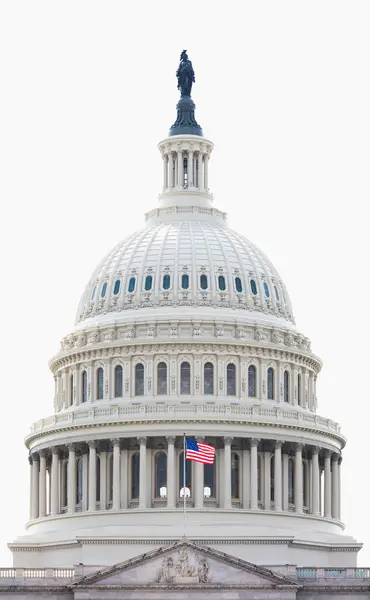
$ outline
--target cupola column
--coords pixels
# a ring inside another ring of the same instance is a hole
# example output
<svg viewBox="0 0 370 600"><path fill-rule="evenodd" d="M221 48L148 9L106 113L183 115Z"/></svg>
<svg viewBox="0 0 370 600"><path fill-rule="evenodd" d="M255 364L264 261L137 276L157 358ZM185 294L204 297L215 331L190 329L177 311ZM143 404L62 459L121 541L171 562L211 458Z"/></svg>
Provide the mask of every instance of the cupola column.
<svg viewBox="0 0 370 600"><path fill-rule="evenodd" d="M224 478L223 503L225 509L229 509L232 507L231 488L231 447L232 437L224 437L224 466L223 464L224 472Z"/></svg>
<svg viewBox="0 0 370 600"><path fill-rule="evenodd" d="M242 455L243 475L242 479L243 485L243 509L250 509L250 483L251 479L250 474L250 451L247 449L243 449Z"/></svg>
<svg viewBox="0 0 370 600"><path fill-rule="evenodd" d="M258 446L259 440L255 439L251 439L251 469L250 467L251 474L251 483L250 487L251 503L251 509L254 510L258 509Z"/></svg>
<svg viewBox="0 0 370 600"><path fill-rule="evenodd" d="M204 467L203 463L194 462L195 487L194 498L195 508L203 508L204 500ZM200 436L196 437L196 442L204 442L205 437Z"/></svg>
<svg viewBox="0 0 370 600"><path fill-rule="evenodd" d="M37 519L39 515L39 457L37 454L33 454L32 457L32 515L32 519Z"/></svg>
<svg viewBox="0 0 370 600"><path fill-rule="evenodd" d="M333 454L332 461L332 482L331 498L332 506L331 510L332 518L338 520L339 518L339 507L338 503L339 497L339 476L338 472L339 468L338 462L339 458L339 454Z"/></svg>
<svg viewBox="0 0 370 600"><path fill-rule="evenodd" d="M113 443L113 506L113 510L119 510L121 507L121 484L120 477L121 473L120 462L120 439L114 439L112 443Z"/></svg>
<svg viewBox="0 0 370 600"><path fill-rule="evenodd" d="M319 448L314 447L312 453L312 511L314 515L320 515L320 483L319 478L320 480L319 459Z"/></svg>
<svg viewBox="0 0 370 600"><path fill-rule="evenodd" d="M302 513L303 505L303 477L302 454L302 444L296 444L295 453L294 470L295 468L294 487L294 493L295 513Z"/></svg>
<svg viewBox="0 0 370 600"><path fill-rule="evenodd" d="M40 463L39 486L39 517L46 517L46 451L42 450L40 453Z"/></svg>
<svg viewBox="0 0 370 600"><path fill-rule="evenodd" d="M175 442L176 438L173 436L169 436L166 438L167 440L168 447L167 452L167 508L175 508L176 502L176 496L175 473ZM180 488L184 487L183 486L183 482L180 482Z"/></svg>
<svg viewBox="0 0 370 600"><path fill-rule="evenodd" d="M327 450L325 453L324 464L324 517L331 518L331 451Z"/></svg>
<svg viewBox="0 0 370 600"><path fill-rule="evenodd" d="M58 513L59 509L58 503L59 493L58 479L59 475L59 457L58 450L55 446L52 449L51 480L51 515L54 516Z"/></svg>
<svg viewBox="0 0 370 600"><path fill-rule="evenodd" d="M193 154L193 150L189 150L188 157L188 163L187 167L188 173L188 187L194 187L193 176L193 165L194 159Z"/></svg>
<svg viewBox="0 0 370 600"><path fill-rule="evenodd" d="M76 450L74 444L70 444L68 447L69 454L68 457L68 499L67 497L68 505L68 513L76 513Z"/></svg>
<svg viewBox="0 0 370 600"><path fill-rule="evenodd" d="M275 511L280 512L282 511L282 441L277 441L275 445L274 462L274 503Z"/></svg>
<svg viewBox="0 0 370 600"><path fill-rule="evenodd" d="M91 512L96 511L96 462L97 464L96 457L96 447L95 442L90 442L89 445L89 491L88 510Z"/></svg>
<svg viewBox="0 0 370 600"><path fill-rule="evenodd" d="M29 501L30 499L29 506L29 519L31 520L33 517L33 465L32 458L30 455L28 458L30 467L29 490Z"/></svg>
<svg viewBox="0 0 370 600"><path fill-rule="evenodd" d="M204 156L204 187L207 192L208 190L208 169L209 159L209 155L207 152Z"/></svg>
<svg viewBox="0 0 370 600"><path fill-rule="evenodd" d="M265 451L264 454L264 510L271 510L271 454L269 451Z"/></svg>
<svg viewBox="0 0 370 600"><path fill-rule="evenodd" d="M169 181L169 188L173 188L174 186L174 173L173 158L172 153L173 152L169 151L168 156L168 161Z"/></svg>
<svg viewBox="0 0 370 600"><path fill-rule="evenodd" d="M181 148L177 150L177 155L178 175L177 185L181 190L183 187L184 179L183 158L183 153L181 149Z"/></svg>
<svg viewBox="0 0 370 600"><path fill-rule="evenodd" d="M139 439L140 447L140 467L139 478L139 508L146 508L147 504L146 500L147 496L146 483L146 474L147 452L147 446L146 448L147 438L145 437L141 437L137 439Z"/></svg>
<svg viewBox="0 0 370 600"><path fill-rule="evenodd" d="M163 166L163 192L165 192L168 186L168 159L166 154L164 153L162 154Z"/></svg>
<svg viewBox="0 0 370 600"><path fill-rule="evenodd" d="M198 175L199 179L198 186L201 190L204 189L204 172L203 153L199 151L198 156Z"/></svg>

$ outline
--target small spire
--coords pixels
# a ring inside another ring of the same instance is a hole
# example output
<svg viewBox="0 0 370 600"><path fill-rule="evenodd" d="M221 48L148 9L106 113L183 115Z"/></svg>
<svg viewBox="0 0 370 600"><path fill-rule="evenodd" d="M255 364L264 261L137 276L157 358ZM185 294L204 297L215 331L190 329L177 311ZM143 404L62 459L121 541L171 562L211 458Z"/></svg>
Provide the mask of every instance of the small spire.
<svg viewBox="0 0 370 600"><path fill-rule="evenodd" d="M177 105L177 119L170 129L169 136L188 134L200 136L204 136L201 128L196 121L195 116L195 105L191 97L191 93L192 85L195 81L195 76L192 64L188 57L186 49L182 51L180 58L180 63L176 73L178 84L177 86L181 93L180 99Z"/></svg>

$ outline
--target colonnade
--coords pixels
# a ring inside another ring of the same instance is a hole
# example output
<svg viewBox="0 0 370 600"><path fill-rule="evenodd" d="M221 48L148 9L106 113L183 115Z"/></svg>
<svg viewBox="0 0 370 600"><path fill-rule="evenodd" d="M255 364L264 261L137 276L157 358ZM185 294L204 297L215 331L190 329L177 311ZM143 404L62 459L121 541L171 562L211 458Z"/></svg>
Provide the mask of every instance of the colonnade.
<svg viewBox="0 0 370 600"><path fill-rule="evenodd" d="M208 169L209 153L199 150L184 150L180 148L175 151L171 150L162 153L163 163L163 191L174 188L182 189L193 188L208 191Z"/></svg>
<svg viewBox="0 0 370 600"><path fill-rule="evenodd" d="M216 449L215 465L211 467L199 463L187 461L185 490L182 483L183 473L182 437L168 436L164 438L152 438L140 437L136 439L116 439L58 446L32 453L30 457L31 480L30 515L31 520L64 513L73 514L80 511L115 510L134 508L145 509L159 506L174 509L182 506L182 494L186 494L189 506L198 509L211 505L223 509L238 509L304 513L340 520L340 454L313 446L272 440L244 439L228 437L210 439Z"/></svg>

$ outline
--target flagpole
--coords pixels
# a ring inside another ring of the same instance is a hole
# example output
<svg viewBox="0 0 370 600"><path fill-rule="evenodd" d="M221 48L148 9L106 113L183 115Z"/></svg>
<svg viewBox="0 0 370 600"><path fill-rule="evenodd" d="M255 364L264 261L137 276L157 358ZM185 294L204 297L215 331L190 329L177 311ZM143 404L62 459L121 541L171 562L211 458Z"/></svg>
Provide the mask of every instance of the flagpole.
<svg viewBox="0 0 370 600"><path fill-rule="evenodd" d="M184 538L186 538L186 435L184 432L183 437L184 448L183 455L183 506L184 526Z"/></svg>

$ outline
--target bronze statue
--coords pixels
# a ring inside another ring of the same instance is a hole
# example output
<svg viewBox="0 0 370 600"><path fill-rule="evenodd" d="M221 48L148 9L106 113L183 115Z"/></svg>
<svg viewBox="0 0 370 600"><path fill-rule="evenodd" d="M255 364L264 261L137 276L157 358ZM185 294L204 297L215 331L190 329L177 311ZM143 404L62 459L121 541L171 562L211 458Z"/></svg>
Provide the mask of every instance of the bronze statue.
<svg viewBox="0 0 370 600"><path fill-rule="evenodd" d="M195 82L195 77L194 72L191 61L188 58L187 51L183 50L180 57L180 62L179 67L176 74L178 81L178 89L181 90L181 97L187 96L191 97L191 90L193 82Z"/></svg>

